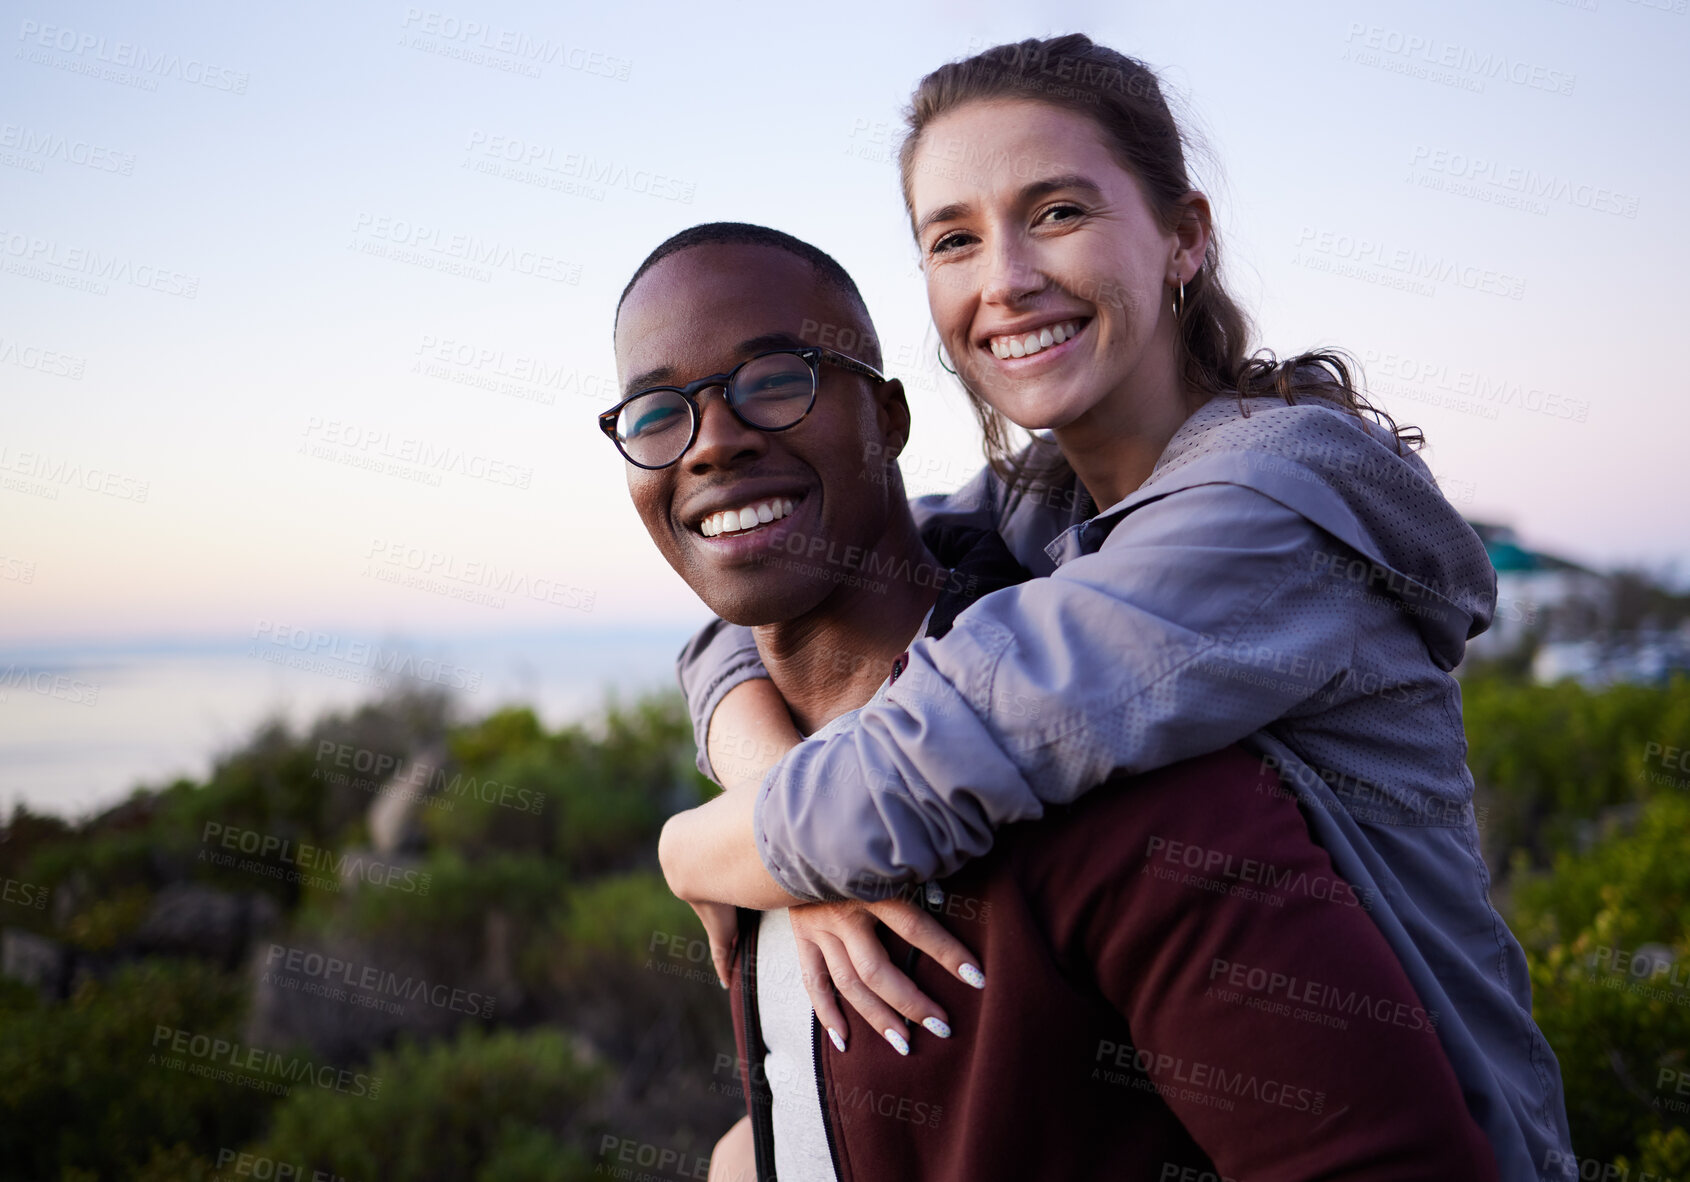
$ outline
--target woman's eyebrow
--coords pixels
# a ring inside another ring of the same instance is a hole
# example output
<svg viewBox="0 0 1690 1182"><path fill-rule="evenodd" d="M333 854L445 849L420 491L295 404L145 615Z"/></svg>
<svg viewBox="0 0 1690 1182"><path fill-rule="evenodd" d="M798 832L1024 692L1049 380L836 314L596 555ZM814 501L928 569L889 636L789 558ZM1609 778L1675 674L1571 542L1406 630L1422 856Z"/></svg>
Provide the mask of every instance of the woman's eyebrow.
<svg viewBox="0 0 1690 1182"><path fill-rule="evenodd" d="M921 219L916 227L915 235L918 239L922 237L927 229L935 223L954 220L967 214L971 208L965 203L951 203L930 212Z"/></svg>
<svg viewBox="0 0 1690 1182"><path fill-rule="evenodd" d="M1080 189L1099 199L1103 196L1101 186L1082 174L1070 173L1046 178L1031 182L1022 189L1020 194L1023 200L1034 200L1065 189Z"/></svg>

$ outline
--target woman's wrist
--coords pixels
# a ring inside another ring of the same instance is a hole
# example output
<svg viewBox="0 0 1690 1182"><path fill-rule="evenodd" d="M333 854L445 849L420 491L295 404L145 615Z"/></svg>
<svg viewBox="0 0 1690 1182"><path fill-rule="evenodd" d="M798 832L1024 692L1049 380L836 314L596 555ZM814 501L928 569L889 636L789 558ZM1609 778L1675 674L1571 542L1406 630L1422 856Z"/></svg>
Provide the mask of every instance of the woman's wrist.
<svg viewBox="0 0 1690 1182"><path fill-rule="evenodd" d="M755 791L725 793L700 806L674 816L666 822L659 838L659 861L669 887L676 896L689 903L714 902L760 910L787 907L802 901L784 891L765 867L757 850L754 828Z"/></svg>

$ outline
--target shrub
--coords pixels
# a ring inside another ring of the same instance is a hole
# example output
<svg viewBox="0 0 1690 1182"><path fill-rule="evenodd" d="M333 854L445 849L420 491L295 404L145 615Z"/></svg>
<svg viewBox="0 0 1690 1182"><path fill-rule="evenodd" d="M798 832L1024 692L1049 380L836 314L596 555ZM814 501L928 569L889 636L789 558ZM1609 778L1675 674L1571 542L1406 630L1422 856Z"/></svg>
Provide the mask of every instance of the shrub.
<svg viewBox="0 0 1690 1182"><path fill-rule="evenodd" d="M98 1179L127 1179L158 1150L184 1143L205 1147L239 1145L257 1132L268 1097L165 1066L165 1048L154 1046L156 1028L162 1026L235 1041L243 1003L241 984L200 963L151 960L121 967L107 981L86 980L65 1005L43 1004L29 989L7 981L0 990L0 1179L54 1179L68 1168Z"/></svg>
<svg viewBox="0 0 1690 1182"><path fill-rule="evenodd" d="M1593 691L1568 680L1546 687L1480 676L1463 681L1463 710L1469 747L1468 762L1476 782L1480 805L1489 809L1485 830L1487 854L1495 866L1510 867L1516 850L1525 850L1533 866L1547 865L1555 850L1573 847L1605 809L1646 799L1659 791L1658 772L1647 760L1648 745L1690 744L1690 679L1678 678L1666 687L1620 685Z"/></svg>
<svg viewBox="0 0 1690 1182"><path fill-rule="evenodd" d="M1690 1070L1690 860L1684 851L1690 828L1690 798L1663 793L1646 804L1633 831L1610 835L1586 852L1558 854L1552 873L1526 876L1523 863L1515 892L1513 927L1529 954L1534 997L1534 1015L1560 1060L1575 1148L1581 1157L1609 1161L1643 1152L1653 1160L1670 1160L1684 1146L1683 1131L1690 1123L1674 1083Z"/></svg>
<svg viewBox="0 0 1690 1182"><path fill-rule="evenodd" d="M588 1158L597 1126L586 1110L601 1075L561 1030L542 1028L486 1034L472 1025L461 1028L456 1040L421 1046L407 1042L392 1052L377 1053L365 1071L384 1081L379 1099L371 1101L317 1089L299 1089L276 1109L273 1127L253 1153L366 1182L461 1182L466 1179L507 1182L544 1178L569 1179L591 1176Z"/></svg>

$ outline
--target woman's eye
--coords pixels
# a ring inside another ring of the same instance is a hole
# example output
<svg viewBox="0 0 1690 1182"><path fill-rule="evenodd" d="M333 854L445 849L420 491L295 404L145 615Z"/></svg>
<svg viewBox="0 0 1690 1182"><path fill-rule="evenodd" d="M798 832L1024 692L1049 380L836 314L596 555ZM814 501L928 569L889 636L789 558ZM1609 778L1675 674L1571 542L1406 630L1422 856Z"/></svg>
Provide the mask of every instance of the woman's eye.
<svg viewBox="0 0 1690 1182"><path fill-rule="evenodd" d="M1068 204L1062 204L1051 207L1043 212L1038 220L1042 222L1061 222L1070 221L1082 215L1084 211L1079 206Z"/></svg>
<svg viewBox="0 0 1690 1182"><path fill-rule="evenodd" d="M959 231L946 234L935 240L929 250L929 254L936 255L948 252L967 244L968 235Z"/></svg>

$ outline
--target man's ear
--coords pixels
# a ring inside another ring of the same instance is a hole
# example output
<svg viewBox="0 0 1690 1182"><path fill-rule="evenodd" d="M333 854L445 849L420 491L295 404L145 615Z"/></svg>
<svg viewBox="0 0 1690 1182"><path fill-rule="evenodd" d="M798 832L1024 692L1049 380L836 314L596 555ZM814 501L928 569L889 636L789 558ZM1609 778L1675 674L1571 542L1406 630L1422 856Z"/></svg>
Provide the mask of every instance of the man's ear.
<svg viewBox="0 0 1690 1182"><path fill-rule="evenodd" d="M878 425L883 449L881 454L888 460L896 459L908 441L910 432L910 414L904 390L900 380L893 378L881 383L874 391Z"/></svg>

